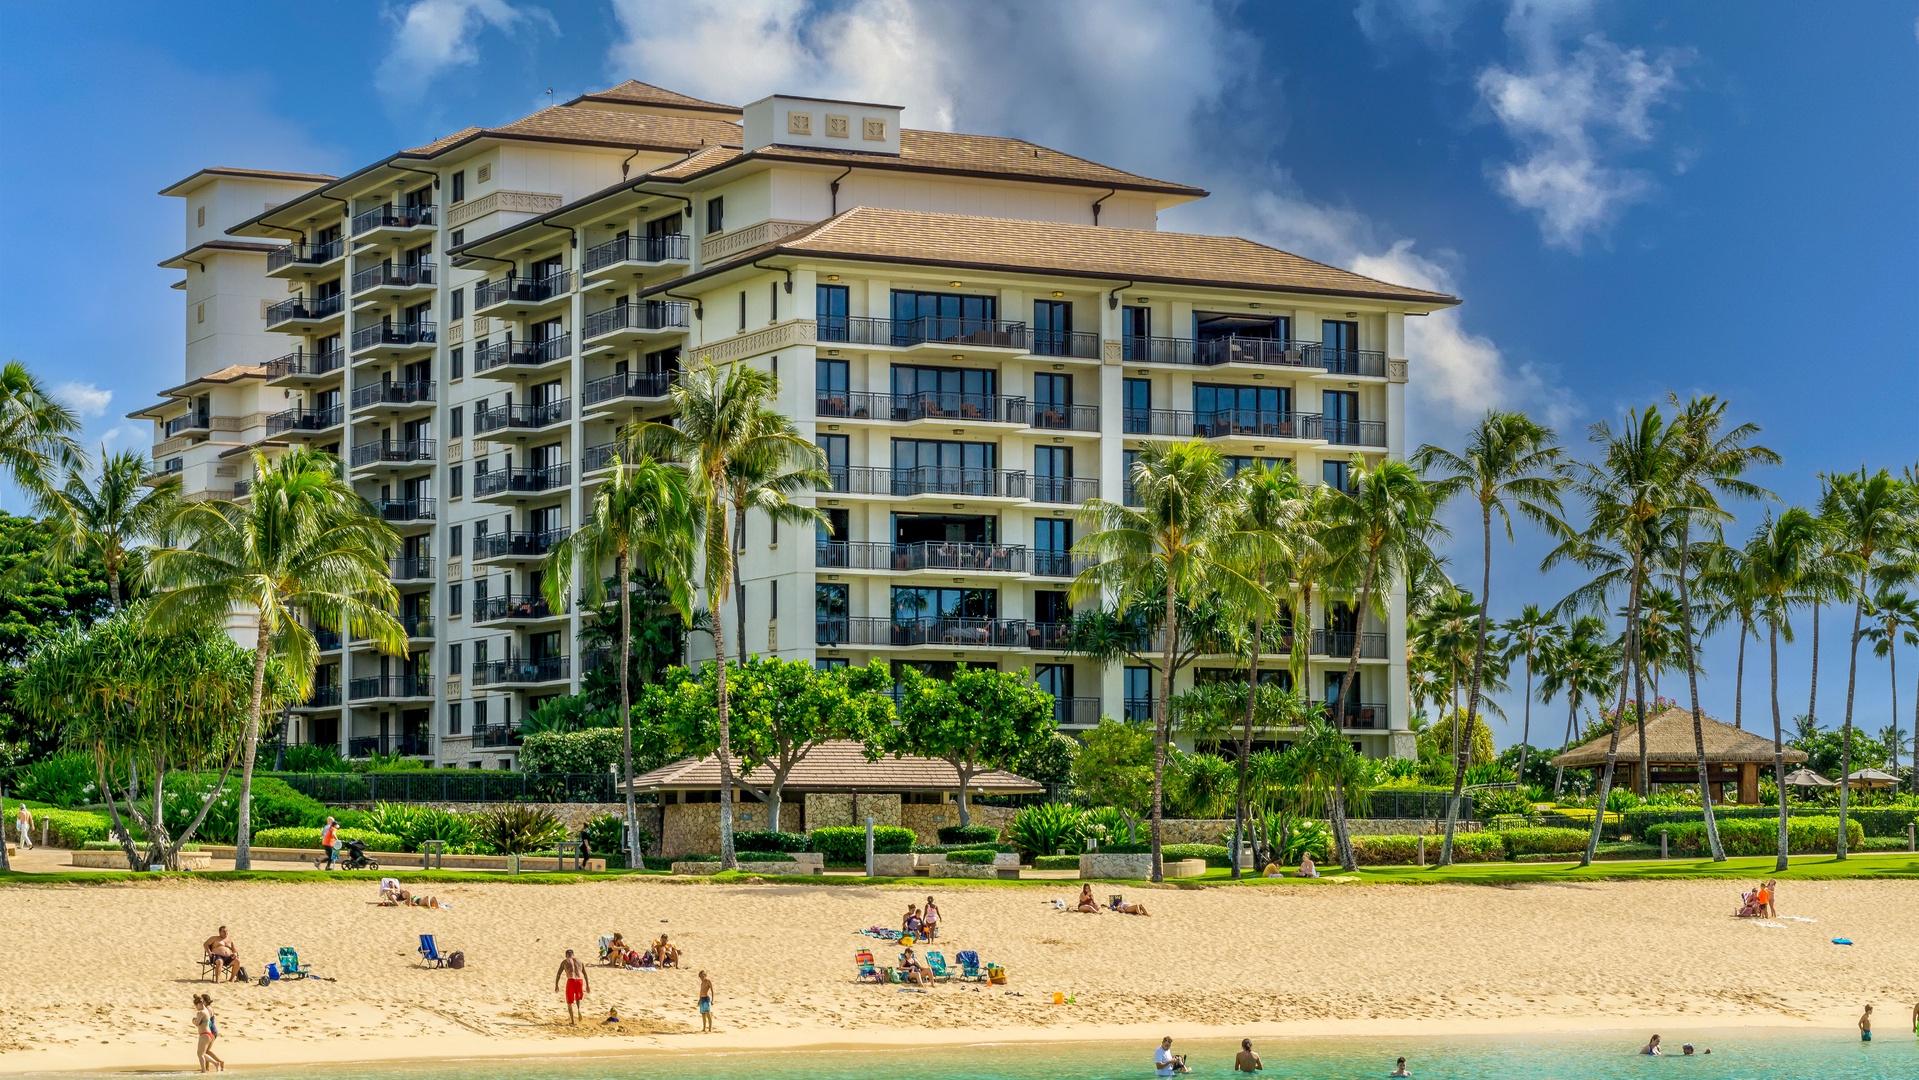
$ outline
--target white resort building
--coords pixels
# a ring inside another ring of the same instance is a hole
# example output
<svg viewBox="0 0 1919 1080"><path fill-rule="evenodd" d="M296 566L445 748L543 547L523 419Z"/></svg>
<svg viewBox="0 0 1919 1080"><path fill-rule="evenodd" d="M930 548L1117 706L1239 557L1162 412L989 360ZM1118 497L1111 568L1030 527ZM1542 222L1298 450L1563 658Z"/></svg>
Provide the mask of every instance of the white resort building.
<svg viewBox="0 0 1919 1080"><path fill-rule="evenodd" d="M1018 139L905 129L900 107L781 96L734 108L629 81L495 128L468 128L340 177L209 167L164 190L184 205L186 250L161 265L184 272L185 366L180 383L136 416L154 423L154 462L192 497L245 497L252 449L311 444L341 457L351 481L405 538L391 569L413 645L405 659L327 635L313 699L289 714L286 739L477 767L511 767L520 719L546 698L575 691L592 658L580 655L581 604L552 609L540 595L544 554L581 519L623 423L666 414L675 373L693 358L753 364L779 375L779 406L827 453L833 485L816 499L834 525L830 536L749 521L742 569L747 649L829 665L885 660L937 674L961 662L1028 669L1056 699L1063 727L1149 715L1157 681L1134 663L1103 664L1064 649L1078 503L1126 499L1131 456L1159 440L1207 439L1233 462L1290 461L1308 482L1342 483L1350 459L1405 453L1406 320L1457 303L1453 297L1377 281L1242 239L1157 231L1158 212L1207 194L1184 184L1134 175ZM1393 596L1385 620L1337 606L1310 629L1312 693L1342 677L1355 632L1364 658L1344 726L1368 755L1408 754L1404 597ZM1230 673L1235 660L1219 655L1187 665L1178 686Z"/></svg>

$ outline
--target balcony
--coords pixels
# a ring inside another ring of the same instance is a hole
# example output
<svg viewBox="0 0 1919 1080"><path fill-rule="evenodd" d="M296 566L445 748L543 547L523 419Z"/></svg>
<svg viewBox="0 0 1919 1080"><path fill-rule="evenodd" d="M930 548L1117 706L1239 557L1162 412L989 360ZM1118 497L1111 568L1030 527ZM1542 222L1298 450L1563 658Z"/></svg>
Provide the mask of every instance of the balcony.
<svg viewBox="0 0 1919 1080"><path fill-rule="evenodd" d="M435 223L435 208L432 204L418 205L396 205L389 203L359 213L352 218L350 228L351 234L356 241L372 241L382 236L404 234L415 230L431 228Z"/></svg>
<svg viewBox="0 0 1919 1080"><path fill-rule="evenodd" d="M1100 411L1097 406L1050 403L1035 403L1029 407L1028 414L1025 418L1028 427L1045 430L1099 433Z"/></svg>
<svg viewBox="0 0 1919 1080"><path fill-rule="evenodd" d="M524 496L563 489L570 483L570 463L561 462L543 467L512 467L495 469L475 474L473 478L473 494L475 498L492 498L502 496Z"/></svg>
<svg viewBox="0 0 1919 1080"><path fill-rule="evenodd" d="M669 234L661 236L625 236L588 248L582 260L582 273L604 278L643 276L645 270L669 264L683 264L690 261L690 238L684 234Z"/></svg>
<svg viewBox="0 0 1919 1080"><path fill-rule="evenodd" d="M816 416L893 421L935 420L944 423L1024 423L1027 413L1026 398L978 394L929 392L899 395L880 393L852 392L850 393L817 395Z"/></svg>
<svg viewBox="0 0 1919 1080"><path fill-rule="evenodd" d="M434 696L430 677L418 675L389 675L357 678L352 679L348 684L348 696L350 700L427 698Z"/></svg>
<svg viewBox="0 0 1919 1080"><path fill-rule="evenodd" d="M1330 632L1324 629L1314 629L1311 642L1311 655L1345 659L1351 656L1355 635L1350 632ZM1387 639L1385 633L1360 633L1359 640L1361 659L1385 659L1387 655Z"/></svg>
<svg viewBox="0 0 1919 1080"><path fill-rule="evenodd" d="M1030 477L1031 490L1030 499L1037 502L1077 505L1098 495L1098 481L1089 478L1060 477L1041 475Z"/></svg>
<svg viewBox="0 0 1919 1080"><path fill-rule="evenodd" d="M313 351L299 349L268 362L265 366L268 383L272 385L290 384L309 385L309 381L340 372L345 364L345 351L335 348L327 351Z"/></svg>
<svg viewBox="0 0 1919 1080"><path fill-rule="evenodd" d="M1123 418L1123 433L1130 435L1159 435L1180 438L1259 438L1317 440L1323 438L1320 414L1246 409L1226 409L1197 413L1184 411L1126 409Z"/></svg>
<svg viewBox="0 0 1919 1080"><path fill-rule="evenodd" d="M1151 722L1155 719L1155 703L1153 698L1129 698L1124 699L1123 708L1124 719L1130 722L1142 723Z"/></svg>
<svg viewBox="0 0 1919 1080"><path fill-rule="evenodd" d="M1022 647L1037 651L1063 651L1067 649L1071 640L1072 624L1067 622L1031 622L1027 624L1026 639Z"/></svg>
<svg viewBox="0 0 1919 1080"><path fill-rule="evenodd" d="M336 708L342 703L341 686L336 684L315 684L306 700L293 706L297 709L317 709Z"/></svg>
<svg viewBox="0 0 1919 1080"><path fill-rule="evenodd" d="M1387 372L1386 354L1382 351L1332 348L1320 347L1319 354L1321 363L1327 375L1385 377Z"/></svg>
<svg viewBox="0 0 1919 1080"><path fill-rule="evenodd" d="M1016 545L935 541L906 544L875 542L828 542L815 545L815 566L819 568L905 572L932 571L936 572L1030 574L1041 576L1074 576L1091 561L1062 551L1032 549Z"/></svg>
<svg viewBox="0 0 1919 1080"><path fill-rule="evenodd" d="M684 333L690 327L690 305L684 301L646 301L638 304L619 304L585 314L582 325L583 340L593 343L595 349L616 346L623 342Z"/></svg>
<svg viewBox="0 0 1919 1080"><path fill-rule="evenodd" d="M408 639L424 639L434 637L435 630L433 617L428 614L417 613L413 614L401 614L398 619Z"/></svg>
<svg viewBox="0 0 1919 1080"><path fill-rule="evenodd" d="M1031 342L1030 353L1039 356L1097 360L1101 354L1101 340L1099 334L1094 332L1035 330L1030 332Z"/></svg>
<svg viewBox="0 0 1919 1080"><path fill-rule="evenodd" d="M521 741L521 730L517 725L497 724L477 724L471 730L471 745L476 748L507 748L518 746Z"/></svg>
<svg viewBox="0 0 1919 1080"><path fill-rule="evenodd" d="M1187 366L1211 367L1234 363L1316 370L1321 366L1319 344L1283 339L1228 336L1203 340L1157 337L1131 337L1121 339L1123 361L1130 363L1151 363Z"/></svg>
<svg viewBox="0 0 1919 1080"><path fill-rule="evenodd" d="M356 469L380 464L399 465L430 463L436 456L436 441L431 439L415 439L400 441L383 440L352 446L350 453L350 467Z"/></svg>
<svg viewBox="0 0 1919 1080"><path fill-rule="evenodd" d="M583 478L611 465L614 457L624 453L621 447L616 441L587 447L582 453L581 458ZM624 459L630 462L633 455L625 452Z"/></svg>
<svg viewBox="0 0 1919 1080"><path fill-rule="evenodd" d="M342 424L345 410L339 404L328 408L318 409L294 408L270 415L267 419L266 432L269 437L285 434L312 435L332 430Z"/></svg>
<svg viewBox="0 0 1919 1080"><path fill-rule="evenodd" d="M332 295L315 298L299 295L269 306L266 310L265 320L267 328L302 331L339 318L344 310L344 298L336 293Z"/></svg>
<svg viewBox="0 0 1919 1080"><path fill-rule="evenodd" d="M499 405L474 414L474 430L479 435L526 430L537 430L567 422L571 416L570 400L564 398L542 404Z"/></svg>
<svg viewBox="0 0 1919 1080"><path fill-rule="evenodd" d="M587 382L582 390L581 397L583 412L597 406L629 400L662 399L667 396L670 388L678 379L679 371L651 371L636 373L621 373Z"/></svg>
<svg viewBox="0 0 1919 1080"><path fill-rule="evenodd" d="M515 658L477 662L472 665L472 681L474 686L504 686L533 685L567 681L570 677L570 658L565 655L535 659Z"/></svg>
<svg viewBox="0 0 1919 1080"><path fill-rule="evenodd" d="M1328 701L1327 712L1329 718L1338 717L1341 729L1384 730L1389 728L1390 709L1387 704L1373 703L1345 702L1336 712Z"/></svg>
<svg viewBox="0 0 1919 1080"><path fill-rule="evenodd" d="M473 621L480 624L498 622L523 623L562 619L567 616L567 609L563 606L556 611L543 595L524 594L520 595L508 594L499 596L476 598L473 605Z"/></svg>
<svg viewBox="0 0 1919 1080"><path fill-rule="evenodd" d="M828 470L832 492L857 495L904 496L934 495L979 498L1025 499L1030 488L1029 476L1026 472L975 468L929 466L911 469L895 469L868 467L835 467Z"/></svg>
<svg viewBox="0 0 1919 1080"><path fill-rule="evenodd" d="M867 317L841 316L817 319L816 337L819 342L908 349L929 345L945 348L1008 350L1017 353L1028 351L1030 336L1025 323L971 318L928 316L907 320Z"/></svg>
<svg viewBox="0 0 1919 1080"><path fill-rule="evenodd" d="M322 244L290 243L267 253L267 277L290 278L310 275L315 270L337 261L345 252L345 242L337 239Z"/></svg>
<svg viewBox="0 0 1919 1080"><path fill-rule="evenodd" d="M570 535L570 529L563 527L539 532L515 531L482 534L474 537L472 546L473 558L477 561L508 559L513 560L532 560L544 558L552 547Z"/></svg>
<svg viewBox="0 0 1919 1080"><path fill-rule="evenodd" d="M421 259L416 261L400 263L384 262L355 273L350 280L350 291L356 302L403 297L418 292L431 292L436 282L435 267L431 259Z"/></svg>
<svg viewBox="0 0 1919 1080"><path fill-rule="evenodd" d="M384 406L403 412L414 405L431 405L435 400L435 382L428 380L404 381L384 381L354 388L351 397L351 406L356 411L377 406Z"/></svg>
<svg viewBox="0 0 1919 1080"><path fill-rule="evenodd" d="M170 419L165 424L166 437L170 439L185 435L203 435L210 434L211 426L211 416L204 412L190 412L184 415Z"/></svg>
<svg viewBox="0 0 1919 1080"><path fill-rule="evenodd" d="M429 756L433 753L430 733L422 731L406 733L351 737L348 741L348 758L364 758L374 756Z"/></svg>
<svg viewBox="0 0 1919 1080"><path fill-rule="evenodd" d="M435 568L433 556L413 556L411 557L397 557L389 560L389 576L394 582L408 581L431 580L435 579Z"/></svg>
<svg viewBox="0 0 1919 1080"><path fill-rule="evenodd" d="M375 510L385 521L396 524L411 523L430 523L436 519L435 499L428 497L409 499L395 499L375 500L372 504Z"/></svg>
<svg viewBox="0 0 1919 1080"><path fill-rule="evenodd" d="M534 370L571 355L572 345L570 334L561 334L543 341L516 341L510 336L504 341L493 343L475 352L473 362L473 373L502 372L504 377L512 378L524 371Z"/></svg>
<svg viewBox="0 0 1919 1080"><path fill-rule="evenodd" d="M243 479L235 481L233 488L233 494L232 498L236 501L242 500L250 496L253 486L253 480Z"/></svg>
<svg viewBox="0 0 1919 1080"><path fill-rule="evenodd" d="M428 320L411 323L383 323L356 330L352 333L350 347L356 361L409 354L431 348L437 341L436 325Z"/></svg>
<svg viewBox="0 0 1919 1080"><path fill-rule="evenodd" d="M1327 419L1323 423L1323 439L1334 445L1383 448L1387 446L1385 424L1379 421Z"/></svg>
<svg viewBox="0 0 1919 1080"><path fill-rule="evenodd" d="M1101 719L1101 700L1096 697L1076 697L1055 697L1054 702L1055 722L1063 727L1095 727Z"/></svg>
<svg viewBox="0 0 1919 1080"><path fill-rule="evenodd" d="M518 305L524 313L564 299L572 290L572 272L563 270L540 278L525 278L510 276L476 285L474 293L474 314L487 314L501 308Z"/></svg>
<svg viewBox="0 0 1919 1080"><path fill-rule="evenodd" d="M337 651L342 648L343 639L339 630L315 626L309 628L315 640L317 649L323 652Z"/></svg>
<svg viewBox="0 0 1919 1080"><path fill-rule="evenodd" d="M1058 578L1074 578L1095 564L1096 560L1090 557L1062 550L1034 550L1032 554L1030 573L1035 576Z"/></svg>
<svg viewBox="0 0 1919 1080"><path fill-rule="evenodd" d="M1030 624L1024 620L980 618L906 618L844 616L840 617L816 617L816 644L820 646L903 646L1018 648L1027 646Z"/></svg>

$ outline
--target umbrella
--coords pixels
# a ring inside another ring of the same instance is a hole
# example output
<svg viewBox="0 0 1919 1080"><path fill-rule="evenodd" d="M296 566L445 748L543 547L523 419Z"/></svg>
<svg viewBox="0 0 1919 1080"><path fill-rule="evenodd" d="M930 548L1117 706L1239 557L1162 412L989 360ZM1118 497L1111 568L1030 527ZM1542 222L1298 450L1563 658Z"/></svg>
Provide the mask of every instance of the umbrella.
<svg viewBox="0 0 1919 1080"><path fill-rule="evenodd" d="M1828 779L1808 768L1803 767L1788 774L1785 778L1785 783L1790 786L1813 787L1828 787L1835 786L1835 782Z"/></svg>
<svg viewBox="0 0 1919 1080"><path fill-rule="evenodd" d="M1897 778L1882 771L1874 768L1865 768L1851 774L1847 777L1851 784L1865 787L1888 786L1895 786L1900 782Z"/></svg>

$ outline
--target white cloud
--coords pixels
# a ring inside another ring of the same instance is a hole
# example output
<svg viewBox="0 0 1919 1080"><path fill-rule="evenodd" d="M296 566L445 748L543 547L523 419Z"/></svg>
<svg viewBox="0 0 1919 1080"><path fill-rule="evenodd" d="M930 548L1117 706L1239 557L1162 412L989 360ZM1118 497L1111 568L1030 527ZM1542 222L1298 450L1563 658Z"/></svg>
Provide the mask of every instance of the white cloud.
<svg viewBox="0 0 1919 1080"><path fill-rule="evenodd" d="M150 427L124 422L112 426L100 436L99 443L105 451L110 453L123 448L129 448L144 451L148 450L152 443L152 431Z"/></svg>
<svg viewBox="0 0 1919 1080"><path fill-rule="evenodd" d="M392 18L397 25L391 48L375 74L375 87L391 105L402 106L418 104L435 78L450 69L473 64L479 59L475 38L487 27L510 33L535 24L557 31L557 24L544 9L514 5L504 0L415 0Z"/></svg>
<svg viewBox="0 0 1919 1080"><path fill-rule="evenodd" d="M104 415L114 396L112 390L101 388L90 382L69 381L57 384L50 389L53 396L67 405L81 418L96 418Z"/></svg>

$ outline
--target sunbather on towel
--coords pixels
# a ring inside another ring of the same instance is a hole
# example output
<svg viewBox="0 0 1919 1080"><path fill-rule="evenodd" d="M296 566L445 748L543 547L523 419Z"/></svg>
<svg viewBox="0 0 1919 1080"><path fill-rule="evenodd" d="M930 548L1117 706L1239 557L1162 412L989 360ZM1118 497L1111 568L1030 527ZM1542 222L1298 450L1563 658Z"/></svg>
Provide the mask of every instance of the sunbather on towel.
<svg viewBox="0 0 1919 1080"><path fill-rule="evenodd" d="M1082 885L1082 891L1074 911L1098 914L1101 910L1093 895L1090 884Z"/></svg>
<svg viewBox="0 0 1919 1080"><path fill-rule="evenodd" d="M1149 914L1143 903L1122 901L1114 905L1114 910L1119 913L1133 915L1145 916Z"/></svg>

